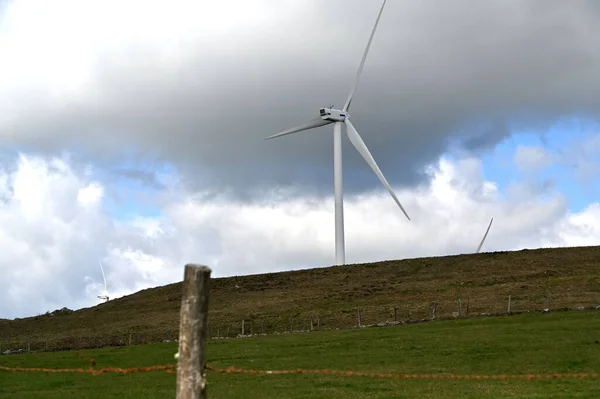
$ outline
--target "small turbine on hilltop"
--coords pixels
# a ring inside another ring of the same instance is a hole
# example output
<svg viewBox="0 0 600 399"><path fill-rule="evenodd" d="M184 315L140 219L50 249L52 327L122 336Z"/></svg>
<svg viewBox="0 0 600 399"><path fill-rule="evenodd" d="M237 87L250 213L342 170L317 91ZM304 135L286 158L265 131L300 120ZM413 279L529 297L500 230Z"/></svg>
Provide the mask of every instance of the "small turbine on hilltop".
<svg viewBox="0 0 600 399"><path fill-rule="evenodd" d="M342 110L334 109L332 105L328 108L321 108L319 112L320 116L301 125L281 132L265 138L270 139L326 125L333 124L334 146L334 181L335 203L335 256L336 264L345 264L344 222L343 215L342 164L342 124L345 125L348 138L356 149L372 169L409 221L410 218L393 191L358 132L350 121L349 109L374 35L385 5L386 0L384 0L372 31L356 75L355 80L345 104Z"/></svg>
<svg viewBox="0 0 600 399"><path fill-rule="evenodd" d="M492 217L489 224L487 229L478 247L477 248L476 253L479 253L489 232L493 221L493 217Z"/></svg>
<svg viewBox="0 0 600 399"><path fill-rule="evenodd" d="M101 261L99 261L99 264L102 272L104 283L104 290L103 295L98 295L97 297L100 299L105 300L105 302L108 302L109 300L108 292L107 288L107 284L104 271L102 265Z"/></svg>

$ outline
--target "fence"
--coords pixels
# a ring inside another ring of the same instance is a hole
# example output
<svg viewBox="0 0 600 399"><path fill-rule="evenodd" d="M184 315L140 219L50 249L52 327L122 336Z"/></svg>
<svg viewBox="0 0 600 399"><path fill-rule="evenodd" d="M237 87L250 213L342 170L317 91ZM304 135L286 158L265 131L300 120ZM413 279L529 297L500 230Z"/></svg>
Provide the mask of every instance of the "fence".
<svg viewBox="0 0 600 399"><path fill-rule="evenodd" d="M541 374L522 374L488 375L444 374L412 374L390 373L359 372L355 371L321 369L262 370L238 368L233 366L226 368L214 368L206 363L204 370L210 372L232 374L263 375L301 374L334 375L349 377L356 377L398 379L409 379L476 380L497 380L520 379L532 380L539 379L575 379L600 378L600 373L563 373ZM109 373L129 374L143 372L164 371L170 374L176 374L177 364L169 364L144 367L122 368L115 367L96 369L93 365L89 368L78 368L62 369L7 367L0 366L0 370L16 372L70 373L90 374L94 376L98 376Z"/></svg>
<svg viewBox="0 0 600 399"><path fill-rule="evenodd" d="M395 304L375 306L355 306L337 310L335 315L332 311L312 312L296 315L263 315L259 313L253 313L247 317L235 320L207 323L207 339L225 339L242 338L260 335L271 335L352 329L370 327L383 327L451 319L513 315L531 312L550 312L574 310L600 309L599 301L581 301L568 296L554 294L561 300L555 300L547 293L532 300L532 295L516 294L498 295L492 302L489 298L482 304L476 296L461 296L433 301L417 301L407 304ZM16 339L5 333L0 335L0 354L87 349L178 341L179 329L174 325L172 329L160 332L126 332L104 335L94 334L69 336L49 339L42 336L33 335L26 339ZM529 308L532 304L538 307Z"/></svg>
<svg viewBox="0 0 600 399"><path fill-rule="evenodd" d="M95 369L96 363L94 359L86 359L91 363L89 368L58 369L9 367L0 366L0 370L16 372L75 373L85 373L97 376L107 373L124 373L162 371L177 375L177 386L176 395L177 399L198 398L206 398L206 372L258 375L296 374L316 374L355 377L406 379L517 379L600 378L600 373L538 374L486 375L420 374L405 374L328 370L297 369L293 370L260 370L231 367L224 369L213 368L205 363L205 351L206 341L210 336L208 322L208 310L210 290L210 270L207 266L186 265L185 269L181 307L177 358L178 364L173 364L131 368L107 368ZM426 310L430 317L419 319L413 319L413 307L406 308L408 318L402 321L398 320L398 307L393 307L393 321L379 322L370 326L377 326L433 320L437 319L440 310L447 313L448 309L437 302L432 302ZM449 317L471 317L471 298L456 297L453 306L457 306ZM368 326L365 322L368 313L357 307L356 312L356 327L360 328ZM247 336L253 333L253 324L250 322L250 334L246 334L246 319L240 322L241 331L238 336ZM311 317L308 331L321 328L321 321L319 317L315 320ZM513 313L513 298L511 294L507 298L505 315ZM551 298L547 295L545 311L550 311ZM295 333L293 322L290 322L290 333ZM31 351L30 342L27 342L27 351ZM265 333L263 323L261 323L261 333ZM218 326L216 338L220 338ZM132 345L132 333L128 343ZM422 312L424 309L414 309ZM490 315L483 313L478 315Z"/></svg>

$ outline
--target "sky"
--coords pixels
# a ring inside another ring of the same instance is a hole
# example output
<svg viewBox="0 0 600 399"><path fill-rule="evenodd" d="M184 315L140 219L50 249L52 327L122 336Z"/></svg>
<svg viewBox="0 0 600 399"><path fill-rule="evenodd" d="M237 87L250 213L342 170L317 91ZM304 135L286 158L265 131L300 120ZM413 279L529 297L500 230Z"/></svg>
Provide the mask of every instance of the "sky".
<svg viewBox="0 0 600 399"><path fill-rule="evenodd" d="M267 141L263 138L316 117L322 106L343 107L379 9L379 2L291 0L153 1L125 0L0 0L0 318L27 317L66 307L73 309L97 305L104 288L99 262L104 266L110 298L181 280L185 263L208 264L216 277L330 266L334 263L333 142L331 125ZM485 1L388 0L352 103L351 119L411 218L409 222L345 136L343 142L346 263L355 263L475 252L491 218L495 219L482 251L600 244L600 24L600 3L590 0L495 0Z"/></svg>

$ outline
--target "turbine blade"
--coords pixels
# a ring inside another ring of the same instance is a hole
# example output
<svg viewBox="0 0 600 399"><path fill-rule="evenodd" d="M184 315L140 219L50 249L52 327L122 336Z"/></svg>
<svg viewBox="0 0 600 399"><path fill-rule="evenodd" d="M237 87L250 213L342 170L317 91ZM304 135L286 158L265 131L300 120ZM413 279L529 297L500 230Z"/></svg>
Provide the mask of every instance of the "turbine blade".
<svg viewBox="0 0 600 399"><path fill-rule="evenodd" d="M315 118L303 124L286 130L268 137L264 139L267 140L298 132L322 126L329 124L334 122L328 120L324 120L320 118Z"/></svg>
<svg viewBox="0 0 600 399"><path fill-rule="evenodd" d="M476 251L476 253L479 253L482 247L491 227L493 221L493 217L492 217L489 224L487 229Z"/></svg>
<svg viewBox="0 0 600 399"><path fill-rule="evenodd" d="M99 264L102 272L105 288L105 292L107 292L107 284L104 272L101 261L99 259Z"/></svg>
<svg viewBox="0 0 600 399"><path fill-rule="evenodd" d="M354 83L352 87L347 100L344 106L343 111L348 111L355 91L366 60L367 56L369 50L376 30L386 2L386 0L384 0L377 18L370 37L357 72Z"/></svg>
<svg viewBox="0 0 600 399"><path fill-rule="evenodd" d="M364 142L348 118L345 121L347 134L351 142L369 165L400 208L407 218L409 220L411 220L407 213L396 196L368 149Z"/></svg>

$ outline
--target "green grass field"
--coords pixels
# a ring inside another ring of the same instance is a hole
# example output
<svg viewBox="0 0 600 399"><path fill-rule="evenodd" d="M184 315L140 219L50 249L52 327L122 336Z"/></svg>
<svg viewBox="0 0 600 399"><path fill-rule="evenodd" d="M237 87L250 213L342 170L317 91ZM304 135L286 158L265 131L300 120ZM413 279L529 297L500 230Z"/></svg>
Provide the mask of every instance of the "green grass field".
<svg viewBox="0 0 600 399"><path fill-rule="evenodd" d="M327 369L400 373L462 374L518 374L600 372L600 311L573 311L565 312L443 321L383 328L297 334L208 341L207 363L219 368L232 366L256 369ZM453 398L586 398L600 398L600 379L490 380L401 380L319 375L256 375L208 373L209 398ZM146 373L90 375L0 371L0 398L174 398L176 376L160 371ZM114 366L133 367L175 363L176 344L153 344L89 350L0 356L0 365L11 367L40 367L51 368L90 367L79 355L94 358L98 368Z"/></svg>

